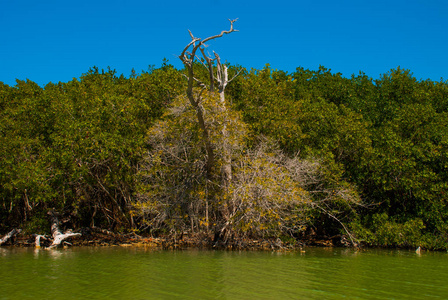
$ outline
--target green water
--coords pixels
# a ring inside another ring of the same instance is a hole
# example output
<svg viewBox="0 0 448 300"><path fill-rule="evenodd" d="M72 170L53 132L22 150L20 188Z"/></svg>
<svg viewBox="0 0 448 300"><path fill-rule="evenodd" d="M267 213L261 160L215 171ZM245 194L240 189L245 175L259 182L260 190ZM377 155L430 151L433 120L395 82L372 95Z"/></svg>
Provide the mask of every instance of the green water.
<svg viewBox="0 0 448 300"><path fill-rule="evenodd" d="M0 299L342 299L448 299L448 253L423 252L420 256L411 251L392 251L382 250L356 251L348 249L331 249L307 248L305 252L289 253L204 251L157 251L141 248L110 247L106 248L79 248L51 250L0 248Z"/></svg>

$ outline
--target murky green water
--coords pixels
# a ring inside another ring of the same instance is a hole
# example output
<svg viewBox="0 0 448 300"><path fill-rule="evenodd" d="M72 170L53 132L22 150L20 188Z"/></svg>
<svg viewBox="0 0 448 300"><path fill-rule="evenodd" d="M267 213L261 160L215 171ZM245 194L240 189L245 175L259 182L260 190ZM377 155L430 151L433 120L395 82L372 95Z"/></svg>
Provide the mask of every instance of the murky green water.
<svg viewBox="0 0 448 300"><path fill-rule="evenodd" d="M352 250L309 248L303 253L231 252L217 251L157 251L140 248L111 247L107 248L75 248L49 251L45 250L0 248L0 299L342 299L448 299L448 254L424 252L420 255L410 251L369 250L356 252Z"/></svg>

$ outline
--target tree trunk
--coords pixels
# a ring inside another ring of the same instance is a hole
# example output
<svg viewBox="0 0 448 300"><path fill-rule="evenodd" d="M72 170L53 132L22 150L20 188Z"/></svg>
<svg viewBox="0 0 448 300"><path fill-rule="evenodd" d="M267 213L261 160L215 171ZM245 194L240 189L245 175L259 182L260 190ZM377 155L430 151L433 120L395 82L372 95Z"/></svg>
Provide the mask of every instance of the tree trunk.
<svg viewBox="0 0 448 300"><path fill-rule="evenodd" d="M226 103L225 98L225 89L228 83L228 76L227 67L221 64L219 55L215 53L215 58L217 62L217 79L219 86L218 92L219 92L220 103L222 112L224 114L224 118L222 130L222 144L223 164L221 170L222 181L223 187L227 189L232 179L231 157L231 153L230 144L229 144L227 127L228 123L228 119Z"/></svg>

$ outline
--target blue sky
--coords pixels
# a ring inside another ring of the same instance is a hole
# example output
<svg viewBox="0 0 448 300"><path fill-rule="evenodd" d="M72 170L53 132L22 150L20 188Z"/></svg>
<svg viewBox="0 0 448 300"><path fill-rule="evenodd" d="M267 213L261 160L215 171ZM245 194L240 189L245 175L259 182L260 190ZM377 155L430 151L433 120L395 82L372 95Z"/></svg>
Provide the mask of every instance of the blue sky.
<svg viewBox="0 0 448 300"><path fill-rule="evenodd" d="M51 82L67 82L87 71L94 66L105 69L109 66L128 77L133 67L138 72L148 69L148 65L160 66L164 57L177 67L181 67L178 55L190 40L188 28L198 37L207 37L230 27L227 19L239 18L234 27L240 30L210 44L210 49L218 52L223 60L249 68L262 68L268 63L275 69L293 72L298 66L315 70L321 65L349 77L362 71L374 79L398 66L411 70L417 79L448 80L448 0L387 0L367 1L361 0L231 1L215 0L193 1L177 1L162 0L156 1L110 0L106 1L0 0L0 81L13 86L16 78L23 80L27 78L41 85Z"/></svg>

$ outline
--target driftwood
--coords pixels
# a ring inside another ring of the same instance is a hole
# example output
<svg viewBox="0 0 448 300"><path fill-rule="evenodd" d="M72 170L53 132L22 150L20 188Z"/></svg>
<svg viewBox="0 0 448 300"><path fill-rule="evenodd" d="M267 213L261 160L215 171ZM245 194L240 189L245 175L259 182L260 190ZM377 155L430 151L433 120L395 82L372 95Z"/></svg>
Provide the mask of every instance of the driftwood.
<svg viewBox="0 0 448 300"><path fill-rule="evenodd" d="M35 244L36 248L40 248L41 246L40 242L42 241L40 240L49 240L49 238L43 235L32 235L35 236Z"/></svg>
<svg viewBox="0 0 448 300"><path fill-rule="evenodd" d="M59 228L59 220L55 211L50 211L49 214L51 216L52 222L51 228L51 232L53 239L53 240L52 244L47 248L50 249L60 246L63 241L69 238L83 235L80 233L74 233L70 230L69 230L64 233L61 232ZM38 244L37 244L42 236L37 236L36 239L36 246L38 246Z"/></svg>
<svg viewBox="0 0 448 300"><path fill-rule="evenodd" d="M0 240L0 246L4 244L9 240L13 238L13 237L21 232L21 229L14 229L12 230L2 238Z"/></svg>

